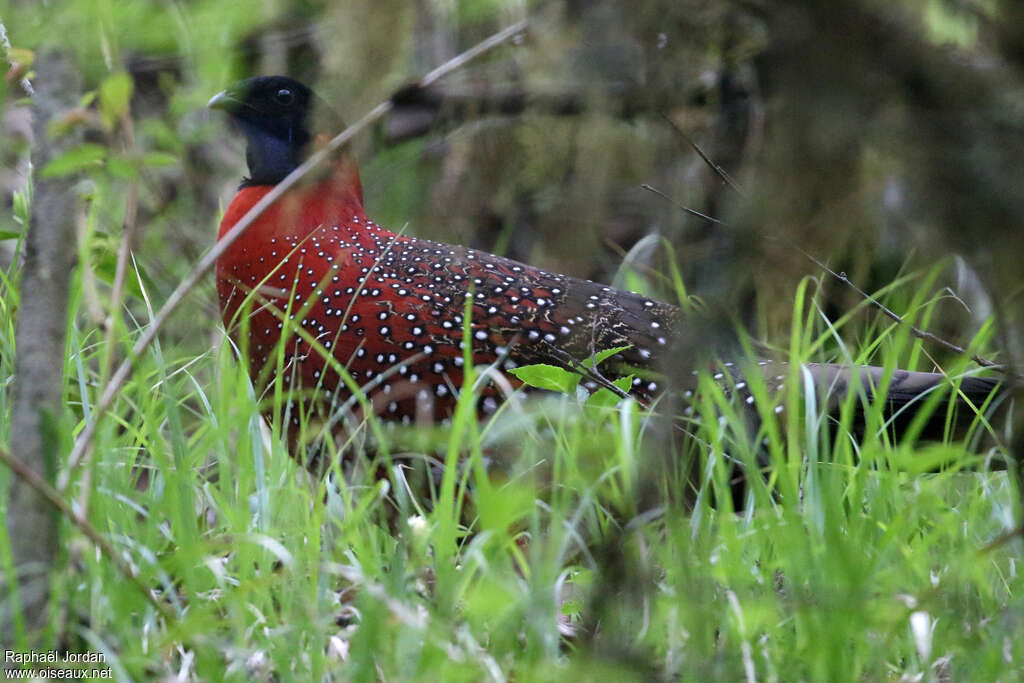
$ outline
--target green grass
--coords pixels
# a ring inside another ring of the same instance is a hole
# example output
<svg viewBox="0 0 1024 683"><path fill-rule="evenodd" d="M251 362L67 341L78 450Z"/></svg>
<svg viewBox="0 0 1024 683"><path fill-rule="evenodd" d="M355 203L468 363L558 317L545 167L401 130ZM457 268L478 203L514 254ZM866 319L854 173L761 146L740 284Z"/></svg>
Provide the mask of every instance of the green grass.
<svg viewBox="0 0 1024 683"><path fill-rule="evenodd" d="M1018 680L1024 660L1020 540L988 545L1016 523L1018 493L1006 472L986 470L981 459L992 452L955 443L909 444L889 438L878 405L868 408L868 434L853 441L842 425L852 417L854 398L847 402L837 427L791 390L778 398L786 408L784 420L768 419L755 435L710 377L702 377L695 418L683 424L691 438L634 404L553 395L508 405L487 425L473 420L473 396L465 391L451 428L428 433L372 431L388 440L384 448L351 456L329 482L312 479L289 458L280 439L262 423L250 383L226 340L211 351L197 352L201 344L156 345L146 354L97 433L92 458L76 473L70 494L167 611L165 615L69 522L61 525L65 550L53 572L58 617L68 624L60 646L104 652L117 678L143 680L184 673L208 680L563 680L567 679L808 680ZM826 325L807 281L799 288L788 354L797 359L845 358L874 364L924 367L926 348L903 329L864 312ZM66 447L97 399L108 339L77 313L64 359L68 401L62 435ZM936 311L934 272L898 283L885 296L890 305L924 324ZM0 435L8 431L16 273L3 280ZM731 510L728 458L759 470L742 511ZM129 322L113 338L120 355L140 332ZM752 381L762 415L774 415L775 398ZM78 274L72 304L83 307L82 274ZM0 539L0 560L9 561L6 539ZM11 475L0 468L0 491Z"/></svg>

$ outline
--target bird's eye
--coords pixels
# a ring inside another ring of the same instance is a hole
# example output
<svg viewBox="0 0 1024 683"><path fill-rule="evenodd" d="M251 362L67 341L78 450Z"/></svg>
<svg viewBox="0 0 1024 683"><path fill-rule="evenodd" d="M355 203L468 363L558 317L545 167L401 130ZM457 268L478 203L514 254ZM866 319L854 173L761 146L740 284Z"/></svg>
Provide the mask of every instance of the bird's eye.
<svg viewBox="0 0 1024 683"><path fill-rule="evenodd" d="M291 105L294 100L294 93L289 89L283 88L276 91L275 98L278 103L285 106Z"/></svg>

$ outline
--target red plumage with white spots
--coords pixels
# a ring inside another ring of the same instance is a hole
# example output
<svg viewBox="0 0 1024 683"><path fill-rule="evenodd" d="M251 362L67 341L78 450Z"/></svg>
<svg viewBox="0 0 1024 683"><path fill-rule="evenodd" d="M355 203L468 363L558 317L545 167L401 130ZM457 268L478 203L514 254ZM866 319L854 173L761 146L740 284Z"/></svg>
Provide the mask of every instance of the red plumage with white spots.
<svg viewBox="0 0 1024 683"><path fill-rule="evenodd" d="M601 350L625 347L604 367L610 379L634 374L632 393L644 401L660 390L653 375L683 317L677 307L589 281L556 274L476 250L395 234L374 223L364 212L359 172L353 159L344 156L328 170L290 190L259 217L217 262L217 284L225 327L247 352L254 385L264 391L276 372L294 397L288 418L293 428L301 423L297 407L315 407L323 417L351 404L352 388L336 369L342 366L382 419L407 423L440 421L452 414L463 380L466 299L470 296L469 356L474 365L549 363L567 368ZM232 228L245 213L308 155L318 132L341 128L337 117L307 87L287 77L261 77L242 82L212 98L210 106L226 110L246 136L249 173L222 220L221 236ZM890 402L906 402L942 381L941 375L897 371L889 388ZM808 366L809 371L834 393L842 393L852 377L848 369L835 366ZM996 386L991 380L965 379L962 390L984 397ZM494 412L501 396L493 384L482 390L481 411ZM859 382L874 387L882 373L880 368L861 368ZM289 324L305 332L290 333Z"/></svg>

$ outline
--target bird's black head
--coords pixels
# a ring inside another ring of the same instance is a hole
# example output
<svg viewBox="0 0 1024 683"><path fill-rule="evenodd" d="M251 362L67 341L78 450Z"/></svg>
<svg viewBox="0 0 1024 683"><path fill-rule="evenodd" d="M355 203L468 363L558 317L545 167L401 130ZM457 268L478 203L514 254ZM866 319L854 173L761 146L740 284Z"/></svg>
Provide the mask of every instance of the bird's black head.
<svg viewBox="0 0 1024 683"><path fill-rule="evenodd" d="M250 176L241 185L272 185L278 183L306 158L314 135L320 129L317 124L322 120L328 125L340 119L305 85L285 76L262 76L241 81L214 96L209 102L208 107L226 111L245 134L247 142L246 158Z"/></svg>

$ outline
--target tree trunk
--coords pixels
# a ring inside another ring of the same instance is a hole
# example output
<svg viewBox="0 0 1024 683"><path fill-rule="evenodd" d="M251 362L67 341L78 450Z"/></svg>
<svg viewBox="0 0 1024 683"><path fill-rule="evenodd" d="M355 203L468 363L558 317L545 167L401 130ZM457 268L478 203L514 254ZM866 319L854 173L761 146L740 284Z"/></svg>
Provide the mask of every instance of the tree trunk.
<svg viewBox="0 0 1024 683"><path fill-rule="evenodd" d="M61 418L69 283L76 256L74 225L75 198L72 177L42 180L37 172L30 224L24 243L24 262L21 279L21 300L17 323L14 399L11 422L11 455L52 483L54 479L59 444L58 425ZM29 646L45 645L49 640L51 571L58 551L58 520L55 509L24 481L12 473L8 495L6 521L16 575L8 585L17 584L17 603L12 603L9 594L0 597L0 630L6 640L26 631ZM54 141L47 130L51 121L74 105L74 97L81 91L77 72L69 61L54 54L40 54L37 59L36 92L33 100L34 168L38 170L77 141L72 134Z"/></svg>

